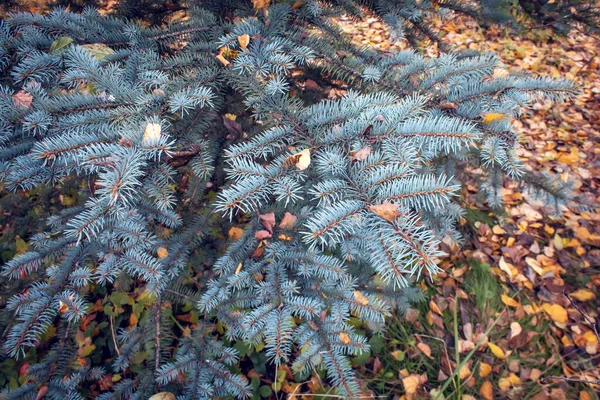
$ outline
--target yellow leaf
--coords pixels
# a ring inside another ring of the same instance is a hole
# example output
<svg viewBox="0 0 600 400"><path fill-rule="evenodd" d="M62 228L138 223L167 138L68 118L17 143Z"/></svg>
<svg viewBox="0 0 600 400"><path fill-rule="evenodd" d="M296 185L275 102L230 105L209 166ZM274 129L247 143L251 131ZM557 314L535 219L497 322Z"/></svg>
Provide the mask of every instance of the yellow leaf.
<svg viewBox="0 0 600 400"><path fill-rule="evenodd" d="M570 296L578 300L579 301L584 302L592 300L596 298L596 294L591 291L587 289L578 289L578 290L570 294Z"/></svg>
<svg viewBox="0 0 600 400"><path fill-rule="evenodd" d="M498 346L490 342L488 342L488 346L492 352L497 358L504 359L506 356L504 350L503 350Z"/></svg>
<svg viewBox="0 0 600 400"><path fill-rule="evenodd" d="M518 270L511 264L506 262L503 256L500 258L499 265L500 269L508 274L510 278L512 278L518 274Z"/></svg>
<svg viewBox="0 0 600 400"><path fill-rule="evenodd" d="M299 158L296 163L296 167L300 170L305 170L309 166L311 161L310 154L310 149L306 148L299 153L298 152Z"/></svg>
<svg viewBox="0 0 600 400"><path fill-rule="evenodd" d="M368 305L369 303L369 299L363 295L360 291L356 290L354 292L354 296L358 303L362 305Z"/></svg>
<svg viewBox="0 0 600 400"><path fill-rule="evenodd" d="M543 303L542 307L546 313L550 316L552 320L558 323L566 323L568 320L568 314L566 310L561 306L557 304L553 304Z"/></svg>
<svg viewBox="0 0 600 400"><path fill-rule="evenodd" d="M504 294L502 294L501 299L504 304L510 307L518 308L519 304L517 301L510 297Z"/></svg>
<svg viewBox="0 0 600 400"><path fill-rule="evenodd" d="M231 64L223 55L219 54L216 57L223 65L227 67L228 66Z"/></svg>
<svg viewBox="0 0 600 400"><path fill-rule="evenodd" d="M231 227L228 232L228 236L230 240L236 241L240 239L243 233L243 229L236 227Z"/></svg>
<svg viewBox="0 0 600 400"><path fill-rule="evenodd" d="M390 222L396 221L394 220L403 214L398 211L398 206L394 204L390 203L383 203L385 204L375 205L369 206L369 210L380 217Z"/></svg>
<svg viewBox="0 0 600 400"><path fill-rule="evenodd" d="M244 34L237 37L237 39L239 44L242 49L246 49L249 43L250 39L250 38L249 34Z"/></svg>
<svg viewBox="0 0 600 400"><path fill-rule="evenodd" d="M225 115L224 113L224 117L229 120L234 121L238 118L237 117L235 114L230 113L226 113Z"/></svg>
<svg viewBox="0 0 600 400"><path fill-rule="evenodd" d="M503 228L498 225L495 225L492 229L493 233L497 235L501 235L506 234L506 232Z"/></svg>
<svg viewBox="0 0 600 400"><path fill-rule="evenodd" d="M492 367L490 364L484 363L482 362L479 367L479 376L482 378L484 378L488 376L492 371Z"/></svg>
<svg viewBox="0 0 600 400"><path fill-rule="evenodd" d="M144 145L148 146L157 143L160 137L161 133L161 125L157 123L150 123L150 122L146 124L142 141Z"/></svg>
<svg viewBox="0 0 600 400"><path fill-rule="evenodd" d="M419 379L418 375L409 375L409 376L402 379L405 391L407 395L412 395L416 393L418 389L419 385Z"/></svg>
<svg viewBox="0 0 600 400"><path fill-rule="evenodd" d="M489 124L488 125L501 120L505 117L505 115L500 113L487 113L483 115L483 117L482 122L485 124Z"/></svg>
<svg viewBox="0 0 600 400"><path fill-rule="evenodd" d="M479 392L484 399L487 400L493 400L493 388L491 382L486 380L482 385Z"/></svg>
<svg viewBox="0 0 600 400"><path fill-rule="evenodd" d="M350 337L349 336L346 332L340 332L339 335L341 341L345 344L349 344L351 341Z"/></svg>
<svg viewBox="0 0 600 400"><path fill-rule="evenodd" d="M157 254L160 259L164 258L168 256L168 250L164 247L159 247L157 251Z"/></svg>
<svg viewBox="0 0 600 400"><path fill-rule="evenodd" d="M236 269L234 273L234 275L238 275L239 273L242 269L243 264L240 262Z"/></svg>
<svg viewBox="0 0 600 400"><path fill-rule="evenodd" d="M505 392L509 390L512 386L516 386L520 384L520 380L518 376L517 376L513 373L512 373L508 376L500 379L498 385L503 392Z"/></svg>

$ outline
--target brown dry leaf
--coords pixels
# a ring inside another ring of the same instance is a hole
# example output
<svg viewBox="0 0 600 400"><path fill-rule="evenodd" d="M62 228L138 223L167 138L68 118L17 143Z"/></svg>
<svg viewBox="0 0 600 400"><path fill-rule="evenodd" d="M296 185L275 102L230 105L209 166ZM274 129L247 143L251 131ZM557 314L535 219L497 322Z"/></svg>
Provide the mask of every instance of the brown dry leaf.
<svg viewBox="0 0 600 400"><path fill-rule="evenodd" d="M431 299L429 303L431 311L441 316L443 315L442 311L441 310L437 304L432 300Z"/></svg>
<svg viewBox="0 0 600 400"><path fill-rule="evenodd" d="M479 367L479 376L482 378L484 378L488 376L492 371L492 366L489 364L482 362Z"/></svg>
<svg viewBox="0 0 600 400"><path fill-rule="evenodd" d="M237 37L237 39L239 44L242 49L246 49L249 43L250 39L250 38L249 34L244 34Z"/></svg>
<svg viewBox="0 0 600 400"><path fill-rule="evenodd" d="M574 292L569 295L579 301L584 302L590 301L595 299L596 297L595 293L587 289L579 289Z"/></svg>
<svg viewBox="0 0 600 400"><path fill-rule="evenodd" d="M59 300L59 313L62 314L68 311L69 309L68 305L65 303Z"/></svg>
<svg viewBox="0 0 600 400"><path fill-rule="evenodd" d="M503 228L498 225L495 225L492 229L493 233L497 235L502 235L506 234L506 232Z"/></svg>
<svg viewBox="0 0 600 400"><path fill-rule="evenodd" d="M291 9L294 10L299 8L303 5L303 1L302 0L298 0L292 5Z"/></svg>
<svg viewBox="0 0 600 400"><path fill-rule="evenodd" d="M273 212L269 213L259 215L259 219L267 231L272 234L273 233L273 229L275 225L276 221L275 220L275 215Z"/></svg>
<svg viewBox="0 0 600 400"><path fill-rule="evenodd" d="M566 323L568 320L568 314L566 310L562 306L555 304L550 305L549 303L544 303L542 306L543 310L550 316L552 320L558 323Z"/></svg>
<svg viewBox="0 0 600 400"><path fill-rule="evenodd" d="M490 381L486 380L487 381L484 381L479 391L480 395L486 400L493 400L493 387Z"/></svg>
<svg viewBox="0 0 600 400"><path fill-rule="evenodd" d="M352 155L351 160L356 161L363 161L367 159L371 152L371 148L372 147L368 146L361 149Z"/></svg>
<svg viewBox="0 0 600 400"><path fill-rule="evenodd" d="M255 233L255 239L260 240L262 240L267 239L272 237L272 235L269 231L265 230L260 230Z"/></svg>
<svg viewBox="0 0 600 400"><path fill-rule="evenodd" d="M217 54L219 55L216 55L217 60L218 60L226 67L232 64L231 63L231 62L225 58L222 54Z"/></svg>
<svg viewBox="0 0 600 400"><path fill-rule="evenodd" d="M394 220L403 214L398 211L398 206L394 204L390 203L384 203L379 205L373 205L369 206L369 210L380 217L390 222L396 221Z"/></svg>
<svg viewBox="0 0 600 400"><path fill-rule="evenodd" d="M47 394L48 390L48 386L44 385L39 390L36 396L35 400L41 400Z"/></svg>
<svg viewBox="0 0 600 400"><path fill-rule="evenodd" d="M243 234L244 230L238 227L231 227L228 232L228 238L231 240L236 241L240 239Z"/></svg>
<svg viewBox="0 0 600 400"><path fill-rule="evenodd" d="M398 207L396 204L388 203L379 204L374 206L369 206L369 210L374 214L379 216L389 222L394 222L398 217L402 215L402 213L398 211Z"/></svg>
<svg viewBox="0 0 600 400"><path fill-rule="evenodd" d="M339 335L340 340L345 344L349 344L351 341L350 337L349 337L348 333L344 332L340 332Z"/></svg>
<svg viewBox="0 0 600 400"><path fill-rule="evenodd" d="M15 93L12 96L14 102L17 107L23 109L29 109L31 106L33 98L33 96L29 93L24 90L20 90Z"/></svg>
<svg viewBox="0 0 600 400"><path fill-rule="evenodd" d="M503 349L502 349L498 346L490 342L486 343L494 355L498 358L502 359L506 358L506 355Z"/></svg>
<svg viewBox="0 0 600 400"><path fill-rule="evenodd" d="M429 358L432 359L434 358L431 355L431 348L426 344L421 342L417 344L417 348L424 354Z"/></svg>
<svg viewBox="0 0 600 400"><path fill-rule="evenodd" d="M579 394L579 400L592 400L592 398L590 394L585 391L581 391Z"/></svg>
<svg viewBox="0 0 600 400"><path fill-rule="evenodd" d="M369 304L369 299L363 295L360 291L356 290L354 292L354 296L358 303L365 306Z"/></svg>
<svg viewBox="0 0 600 400"><path fill-rule="evenodd" d="M288 212L285 212L284 216L281 221L279 225L280 228L286 230L292 230L296 222L297 218L297 217L292 214Z"/></svg>
<svg viewBox="0 0 600 400"><path fill-rule="evenodd" d="M161 259L166 258L168 255L168 250L164 247L159 247L157 250L157 256Z"/></svg>

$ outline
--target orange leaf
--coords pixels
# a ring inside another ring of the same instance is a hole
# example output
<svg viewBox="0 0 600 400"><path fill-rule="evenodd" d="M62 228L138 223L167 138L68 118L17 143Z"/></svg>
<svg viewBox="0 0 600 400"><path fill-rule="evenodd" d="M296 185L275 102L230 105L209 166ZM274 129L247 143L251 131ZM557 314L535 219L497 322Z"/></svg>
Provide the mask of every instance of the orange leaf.
<svg viewBox="0 0 600 400"><path fill-rule="evenodd" d="M229 239L236 241L240 239L243 233L243 229L236 227L231 227L228 232L228 235Z"/></svg>
<svg viewBox="0 0 600 400"><path fill-rule="evenodd" d="M270 0L252 0L253 5L255 10L258 11L268 8L270 4Z"/></svg>
<svg viewBox="0 0 600 400"><path fill-rule="evenodd" d="M479 376L483 378L487 377L492 371L492 367L490 364L484 363L482 362L479 367Z"/></svg>
<svg viewBox="0 0 600 400"><path fill-rule="evenodd" d="M491 382L486 380L482 385L479 392L484 399L487 400L493 400L493 388Z"/></svg>
<svg viewBox="0 0 600 400"><path fill-rule="evenodd" d="M417 346L418 349L429 358L432 359L434 358L431 355L431 350L429 346L427 344L423 343L418 343Z"/></svg>
<svg viewBox="0 0 600 400"><path fill-rule="evenodd" d="M158 257L162 259L167 257L168 255L168 250L164 247L159 247L157 251L157 253Z"/></svg>

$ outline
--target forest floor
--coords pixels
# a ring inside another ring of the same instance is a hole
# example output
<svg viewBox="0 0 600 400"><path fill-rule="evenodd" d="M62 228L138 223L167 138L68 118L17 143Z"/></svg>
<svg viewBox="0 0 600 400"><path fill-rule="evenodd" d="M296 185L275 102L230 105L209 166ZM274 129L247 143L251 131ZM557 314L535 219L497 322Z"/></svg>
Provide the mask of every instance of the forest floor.
<svg viewBox="0 0 600 400"><path fill-rule="evenodd" d="M547 215L541 202L521 193L516 184L508 184L503 191L506 213L486 212L474 186L467 186L467 214L464 223L470 234L462 248L448 245L449 258L443 262L444 273L422 284L430 296L429 303L399 317L388 333L387 354L378 354L363 371L375 392L395 393L402 399L436 398L436 388L448 381L454 390L453 399L597 399L600 388L600 352L597 320L600 310L597 294L600 288L600 215L597 208L600 202L600 40L576 32L560 37L550 30L533 28L521 34L497 27L485 29L465 18L437 22L439 29L445 33L443 40L457 48L496 52L511 71L523 70L534 74L573 79L581 85L581 94L574 101L558 105L537 103L514 123L523 144L520 155L529 169L549 172L571 182L576 193L596 210L565 209L561 217ZM383 23L373 19L360 23L341 20L342 27L358 44L371 45L384 50L402 49L402 44L392 44ZM395 381L384 378L395 369L400 371ZM458 378L449 379L458 365Z"/></svg>

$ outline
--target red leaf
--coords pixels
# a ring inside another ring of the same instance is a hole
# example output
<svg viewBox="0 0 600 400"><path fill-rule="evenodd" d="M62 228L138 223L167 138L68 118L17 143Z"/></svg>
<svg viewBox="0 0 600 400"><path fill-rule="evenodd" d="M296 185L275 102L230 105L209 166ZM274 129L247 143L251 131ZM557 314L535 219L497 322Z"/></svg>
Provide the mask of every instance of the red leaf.
<svg viewBox="0 0 600 400"><path fill-rule="evenodd" d="M275 217L274 213L270 212L272 213L262 214L264 215L259 215L259 218L265 228L268 232L272 234L273 233L273 229L275 225Z"/></svg>
<svg viewBox="0 0 600 400"><path fill-rule="evenodd" d="M33 98L31 94L23 90L21 90L17 92L12 96L15 103L17 107L24 109L28 109L31 107L32 101Z"/></svg>

